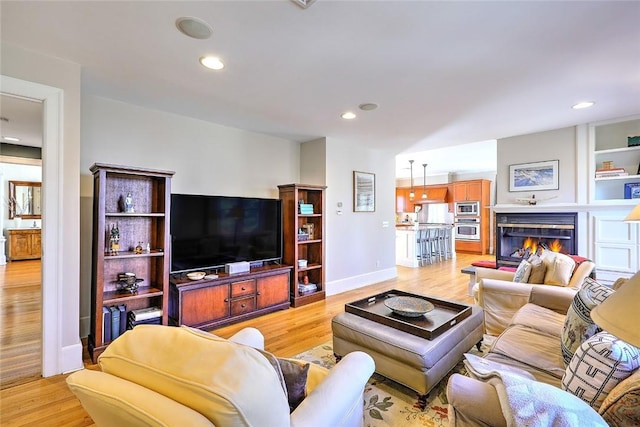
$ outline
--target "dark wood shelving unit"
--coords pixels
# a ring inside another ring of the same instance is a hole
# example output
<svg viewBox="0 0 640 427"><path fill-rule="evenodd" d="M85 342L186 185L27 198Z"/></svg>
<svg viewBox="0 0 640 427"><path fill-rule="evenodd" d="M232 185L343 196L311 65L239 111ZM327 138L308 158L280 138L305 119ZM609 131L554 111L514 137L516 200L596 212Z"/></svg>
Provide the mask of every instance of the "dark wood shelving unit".
<svg viewBox="0 0 640 427"><path fill-rule="evenodd" d="M324 267L325 251L324 235L325 231L325 186L298 184L278 185L280 197L283 203L283 263L293 266L291 273L290 290L291 306L296 307L325 299ZM298 284L303 282L305 275L309 282L316 284L317 290L310 292L299 292ZM313 236L305 240L299 240L299 232L307 224L311 224L313 228ZM313 213L301 214L298 206L302 203L313 205ZM307 259L307 267L300 267L298 263L302 259Z"/></svg>
<svg viewBox="0 0 640 427"><path fill-rule="evenodd" d="M126 305L126 314L132 310L155 306L162 309L162 325L168 324L168 308L170 257L170 183L174 172L97 163L90 168L94 178L91 315L91 328L87 343L93 363L109 344L103 337L103 306ZM117 290L118 275L125 272L133 272L141 281L137 290L133 293ZM120 248L117 254L109 254L109 229L116 224L120 232ZM128 192L132 194L135 213L123 212L121 206ZM140 243L151 247L149 252L136 253L133 248Z"/></svg>

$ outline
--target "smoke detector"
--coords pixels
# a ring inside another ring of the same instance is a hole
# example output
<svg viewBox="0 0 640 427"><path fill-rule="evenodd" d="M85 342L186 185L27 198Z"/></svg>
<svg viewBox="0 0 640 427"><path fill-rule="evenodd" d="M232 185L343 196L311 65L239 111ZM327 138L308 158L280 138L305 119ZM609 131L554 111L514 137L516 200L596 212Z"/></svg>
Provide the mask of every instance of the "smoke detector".
<svg viewBox="0 0 640 427"><path fill-rule="evenodd" d="M178 30L182 33L190 37L197 39L207 39L211 37L213 30L209 24L202 20L198 18L194 17L182 17L177 19L175 24Z"/></svg>
<svg viewBox="0 0 640 427"><path fill-rule="evenodd" d="M315 0L290 0L292 1L301 7L305 9L315 2Z"/></svg>

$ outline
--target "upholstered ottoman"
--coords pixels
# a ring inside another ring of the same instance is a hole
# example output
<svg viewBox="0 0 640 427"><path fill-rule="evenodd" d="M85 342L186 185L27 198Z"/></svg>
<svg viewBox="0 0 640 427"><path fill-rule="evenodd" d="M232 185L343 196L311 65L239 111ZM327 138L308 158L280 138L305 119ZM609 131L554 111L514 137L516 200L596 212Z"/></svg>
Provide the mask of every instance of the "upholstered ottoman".
<svg viewBox="0 0 640 427"><path fill-rule="evenodd" d="M425 403L428 394L462 358L464 353L476 345L479 349L483 334L483 312L479 306L473 305L471 315L432 340L425 339L350 313L341 313L332 318L333 350L338 359L353 351L362 351L368 354L375 360L376 372L418 392L421 404Z"/></svg>

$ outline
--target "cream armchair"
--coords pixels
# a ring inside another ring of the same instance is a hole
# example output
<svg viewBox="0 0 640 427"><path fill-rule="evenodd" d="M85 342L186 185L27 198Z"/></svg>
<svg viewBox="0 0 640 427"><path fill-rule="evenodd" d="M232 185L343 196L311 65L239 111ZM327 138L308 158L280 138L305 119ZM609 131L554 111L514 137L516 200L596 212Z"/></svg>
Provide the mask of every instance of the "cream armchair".
<svg viewBox="0 0 640 427"><path fill-rule="evenodd" d="M516 272L479 267L475 268L476 284L473 288L474 301L483 308L485 319L485 334L497 336L508 326L514 314L530 300L531 292L534 286L552 286L559 289L558 293L564 293L566 298L570 301L583 283L584 279L591 274L595 266L592 261L583 259L573 272L567 286L547 285L540 283L519 283L513 281Z"/></svg>
<svg viewBox="0 0 640 427"><path fill-rule="evenodd" d="M71 374L67 379L68 385L98 426L268 426L363 426L363 388L374 371L374 363L370 356L361 352L349 353L331 371L311 363L303 386L307 397L291 412L282 381L273 363L262 350L264 346L263 336L257 329L246 328L227 340L195 329L180 327L141 325L127 332L110 344L98 361L101 371L83 370Z"/></svg>

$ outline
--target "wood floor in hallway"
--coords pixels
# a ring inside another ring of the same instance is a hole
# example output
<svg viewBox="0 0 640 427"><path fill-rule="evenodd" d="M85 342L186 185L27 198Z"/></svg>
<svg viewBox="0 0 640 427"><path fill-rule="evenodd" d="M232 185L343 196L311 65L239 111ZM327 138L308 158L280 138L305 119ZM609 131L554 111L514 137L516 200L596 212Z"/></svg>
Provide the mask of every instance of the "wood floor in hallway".
<svg viewBox="0 0 640 427"><path fill-rule="evenodd" d="M42 298L41 261L37 260L13 261L0 267L0 389L10 387L39 378L42 371L41 355L42 339Z"/></svg>

